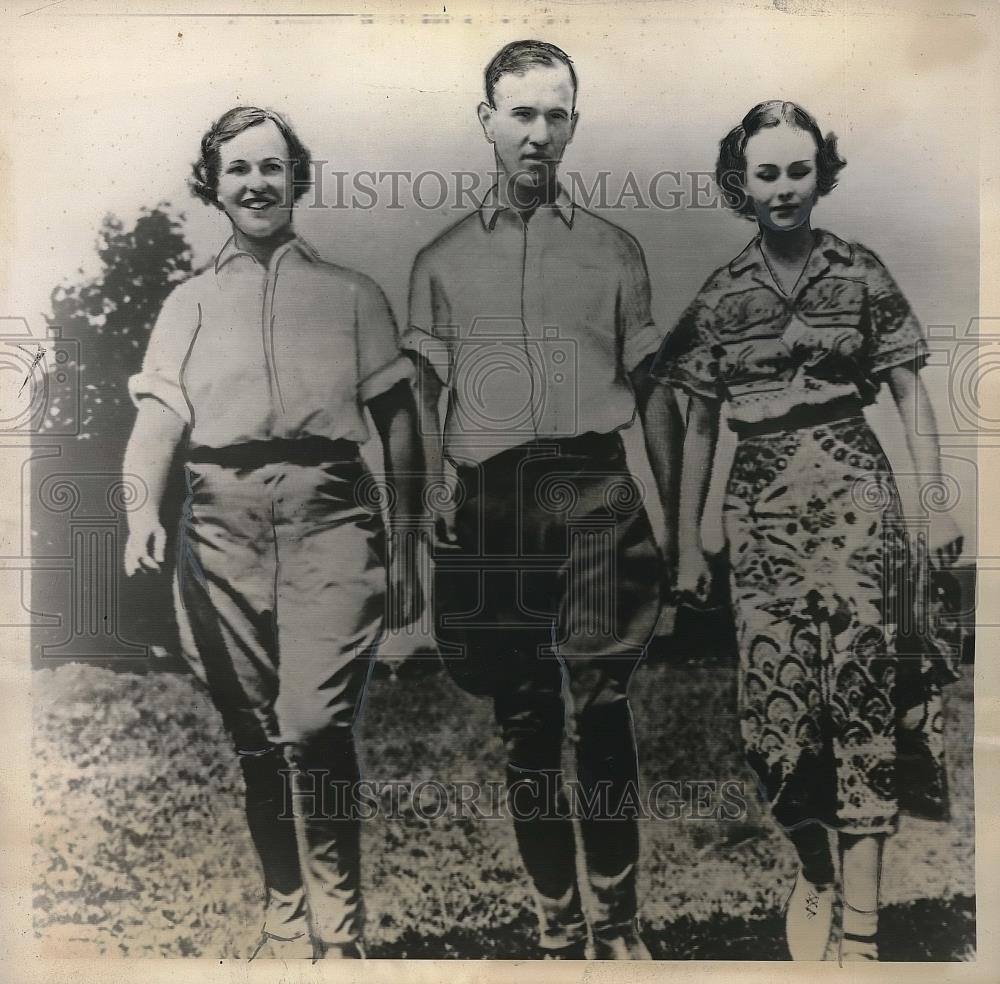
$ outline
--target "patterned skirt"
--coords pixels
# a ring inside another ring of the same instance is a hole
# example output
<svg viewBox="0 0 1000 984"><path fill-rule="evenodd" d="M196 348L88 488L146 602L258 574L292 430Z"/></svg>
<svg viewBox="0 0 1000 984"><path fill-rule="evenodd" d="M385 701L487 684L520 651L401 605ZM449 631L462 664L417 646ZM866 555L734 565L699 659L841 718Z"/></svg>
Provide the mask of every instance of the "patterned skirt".
<svg viewBox="0 0 1000 984"><path fill-rule="evenodd" d="M740 438L727 490L723 511L731 561L731 588L740 655L739 714L746 757L777 822L788 829L812 820L851 833L892 832L901 810L937 820L948 817L941 687L957 677L958 648L940 634L925 599L926 564L921 566L903 525L899 496L887 457L862 415L833 422Z"/></svg>

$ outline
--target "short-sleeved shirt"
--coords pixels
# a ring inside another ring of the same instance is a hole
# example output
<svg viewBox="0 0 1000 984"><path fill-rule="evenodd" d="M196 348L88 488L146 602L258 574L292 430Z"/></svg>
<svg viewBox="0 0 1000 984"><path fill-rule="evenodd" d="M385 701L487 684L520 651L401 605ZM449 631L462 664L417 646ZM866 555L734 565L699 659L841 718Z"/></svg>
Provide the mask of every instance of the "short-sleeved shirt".
<svg viewBox="0 0 1000 984"><path fill-rule="evenodd" d="M575 204L563 189L552 206L540 207L525 221L494 188L478 210L458 222L417 255L410 282L409 325L400 345L423 355L450 391L444 434L446 456L457 464L477 463L505 450L539 438L575 436L587 432L607 433L632 424L637 406L627 374L656 351L662 337L651 316L649 277L643 253L635 238L622 229Z"/></svg>
<svg viewBox="0 0 1000 984"><path fill-rule="evenodd" d="M315 437L365 442L369 437L362 404L413 375L412 362L399 351L397 327L383 292L369 277L323 260L308 243L297 237L277 249L266 268L229 240L211 267L177 286L166 300L150 337L141 372L129 379L129 392L135 403L152 398L167 406L190 427L190 445L217 448L258 440Z"/></svg>
<svg viewBox="0 0 1000 984"><path fill-rule="evenodd" d="M759 237L727 265L713 272L662 344L651 370L655 378L707 398L727 401L730 427L780 420L800 409L856 398L864 405L873 402L885 371L904 364L922 365L928 355L924 334L907 301L879 258L861 244L849 243L824 230L814 230L814 246L796 286L788 296L777 285L762 254Z"/></svg>

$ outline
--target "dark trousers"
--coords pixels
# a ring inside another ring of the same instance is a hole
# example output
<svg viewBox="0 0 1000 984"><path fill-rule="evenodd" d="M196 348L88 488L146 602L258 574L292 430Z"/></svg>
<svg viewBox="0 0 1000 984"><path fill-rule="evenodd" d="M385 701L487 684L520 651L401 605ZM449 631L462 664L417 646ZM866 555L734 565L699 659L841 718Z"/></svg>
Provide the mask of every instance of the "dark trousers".
<svg viewBox="0 0 1000 984"><path fill-rule="evenodd" d="M619 435L591 435L553 442L536 441L499 454L477 467L459 469L458 548L436 557L435 589L439 640L447 668L459 684L472 692L491 695L507 758L508 801L521 854L534 888L544 946L554 948L583 939L587 931L577 881L574 827L561 767L563 735L567 724L576 755L576 805L594 911L591 924L597 935L610 935L635 917L638 832L635 816L620 809L626 789L638 782L637 756L627 686L657 621L659 606L659 557L639 487L629 472Z"/></svg>

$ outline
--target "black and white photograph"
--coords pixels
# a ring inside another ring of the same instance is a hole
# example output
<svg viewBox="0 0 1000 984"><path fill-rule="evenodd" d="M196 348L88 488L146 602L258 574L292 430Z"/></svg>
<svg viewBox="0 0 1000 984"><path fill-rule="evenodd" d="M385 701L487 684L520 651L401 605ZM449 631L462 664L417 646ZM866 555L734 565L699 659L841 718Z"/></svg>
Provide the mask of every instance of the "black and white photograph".
<svg viewBox="0 0 1000 984"><path fill-rule="evenodd" d="M602 961L601 980L654 980L673 962L729 980L816 979L866 963L879 980L995 980L996 701L993 516L1000 342L997 11L991 4L846 0L376 4L36 1L6 7L7 35L0 453L3 459L4 820L8 979L360 980L517 974L586 981Z"/></svg>

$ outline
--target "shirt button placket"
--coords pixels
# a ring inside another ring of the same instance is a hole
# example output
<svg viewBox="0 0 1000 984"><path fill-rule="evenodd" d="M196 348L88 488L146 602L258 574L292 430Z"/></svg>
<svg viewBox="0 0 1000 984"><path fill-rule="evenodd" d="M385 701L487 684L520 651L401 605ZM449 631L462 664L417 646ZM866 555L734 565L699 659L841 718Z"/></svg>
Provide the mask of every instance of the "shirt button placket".
<svg viewBox="0 0 1000 984"><path fill-rule="evenodd" d="M274 305L278 267L281 260L287 251L287 247L276 252L273 256L266 272L264 295L262 306L262 332L265 360L268 372L268 378L272 393L272 408L274 404L274 397L277 397L277 409L273 410L276 418L283 416L285 408L276 366L274 344L274 324L275 320ZM276 420L276 430L281 431Z"/></svg>
<svg viewBox="0 0 1000 984"><path fill-rule="evenodd" d="M538 224L548 217L537 210L530 223L524 223L524 244L521 301L521 316L525 359L531 373L531 420L535 438L548 433L544 423L547 414L551 395L544 390L548 382L546 377L542 333L542 324L544 317L544 287L542 275L542 248Z"/></svg>

